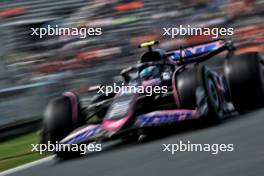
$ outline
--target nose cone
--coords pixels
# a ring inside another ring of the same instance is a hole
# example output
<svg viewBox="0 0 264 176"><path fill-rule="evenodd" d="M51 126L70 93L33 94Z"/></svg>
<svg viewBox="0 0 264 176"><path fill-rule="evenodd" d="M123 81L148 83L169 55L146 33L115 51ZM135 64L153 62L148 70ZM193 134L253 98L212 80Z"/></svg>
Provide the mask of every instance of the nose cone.
<svg viewBox="0 0 264 176"><path fill-rule="evenodd" d="M128 116L120 119L105 119L102 124L102 128L108 131L116 131L122 127L127 121L129 118Z"/></svg>

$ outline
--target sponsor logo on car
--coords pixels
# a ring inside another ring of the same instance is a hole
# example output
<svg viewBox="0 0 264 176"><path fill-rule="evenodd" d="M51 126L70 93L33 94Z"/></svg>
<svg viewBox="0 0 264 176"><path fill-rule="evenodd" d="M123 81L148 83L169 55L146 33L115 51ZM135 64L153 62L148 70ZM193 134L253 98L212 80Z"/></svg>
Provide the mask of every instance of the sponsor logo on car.
<svg viewBox="0 0 264 176"><path fill-rule="evenodd" d="M139 116L138 121L137 119L136 125L141 127L145 126L158 125L156 124L170 123L184 120L189 119L195 118L196 111L194 110L168 110L166 111L157 111L146 114Z"/></svg>
<svg viewBox="0 0 264 176"><path fill-rule="evenodd" d="M191 57L189 56L204 54L217 49L218 48L222 45L222 43L221 41L217 41L215 42L214 42L206 44L196 46L183 49L184 50L178 50L174 51L170 58L173 62L177 62L176 61L181 58Z"/></svg>

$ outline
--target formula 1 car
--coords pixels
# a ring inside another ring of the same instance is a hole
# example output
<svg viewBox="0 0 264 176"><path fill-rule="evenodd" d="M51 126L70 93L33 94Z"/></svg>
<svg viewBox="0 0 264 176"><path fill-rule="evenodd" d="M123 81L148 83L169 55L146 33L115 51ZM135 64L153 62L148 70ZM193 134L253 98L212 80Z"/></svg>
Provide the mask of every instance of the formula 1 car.
<svg viewBox="0 0 264 176"><path fill-rule="evenodd" d="M88 107L82 107L81 103L77 95L71 92L66 92L60 97L54 99L49 103L46 111L43 125L42 142L52 141L50 143L71 144L80 144L100 141L101 142L124 138L130 135L139 136L145 133L150 129L157 129L161 126L166 126L189 120L200 120L205 123L214 124L219 124L223 118L235 112L242 113L253 109L262 107L264 104L264 83L263 74L264 62L259 53L252 52L239 55L234 55L235 48L232 42L221 39L180 48L173 51L166 51L159 49L153 49L153 45L158 44L157 40L140 44L140 48L148 47L148 51L143 54L138 64L120 71L123 78L122 87L134 86L133 90L122 89L118 92L102 92L94 97L91 103ZM99 120L95 123L87 123L87 119L93 118L96 116ZM96 91L104 86L99 87L93 87L88 91ZM58 156L65 157L65 153L57 152ZM225 51L227 51L226 55L221 54Z"/></svg>

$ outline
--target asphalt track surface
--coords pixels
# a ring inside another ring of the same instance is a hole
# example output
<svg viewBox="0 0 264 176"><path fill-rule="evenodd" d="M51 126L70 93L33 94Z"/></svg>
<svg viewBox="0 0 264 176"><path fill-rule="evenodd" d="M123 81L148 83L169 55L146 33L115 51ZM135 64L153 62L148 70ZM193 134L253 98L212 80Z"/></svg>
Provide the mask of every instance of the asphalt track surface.
<svg viewBox="0 0 264 176"><path fill-rule="evenodd" d="M118 144L103 152L65 161L61 161L54 159L48 162L10 174L16 176L73 176L82 175L115 176L162 176L166 175L189 176L260 176L264 175L264 109L226 120L222 124L217 126L185 131L165 137L159 138L142 143ZM234 144L234 152L221 152L217 155L213 155L208 152L178 152L173 155L167 152L162 152L163 144L174 143L179 143L180 140L185 141L190 141L193 143L207 143L211 144L230 143Z"/></svg>

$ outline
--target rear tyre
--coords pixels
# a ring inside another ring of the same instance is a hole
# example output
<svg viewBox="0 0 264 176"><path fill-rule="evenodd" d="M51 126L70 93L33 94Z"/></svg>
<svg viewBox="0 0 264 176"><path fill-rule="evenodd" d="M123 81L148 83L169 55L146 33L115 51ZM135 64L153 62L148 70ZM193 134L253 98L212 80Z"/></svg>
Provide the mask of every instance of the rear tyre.
<svg viewBox="0 0 264 176"><path fill-rule="evenodd" d="M261 57L257 52L250 52L252 53L247 53L236 56L226 61L224 65L224 72L228 82L230 86L231 93L231 97L233 104L238 112L242 113L253 109L260 108L264 106L264 82L263 84L264 78L264 66L262 62Z"/></svg>
<svg viewBox="0 0 264 176"><path fill-rule="evenodd" d="M175 77L177 79L176 82L177 91L178 91L181 108L182 109L196 109L197 107L197 98L196 94L198 90L203 90L205 94L206 102L208 106L208 111L207 113L202 119L206 121L206 123L215 124L216 124L220 123L223 116L223 107L221 98L220 93L217 88L216 85L214 78L215 77L213 73L206 67L202 66L199 66L185 70Z"/></svg>

